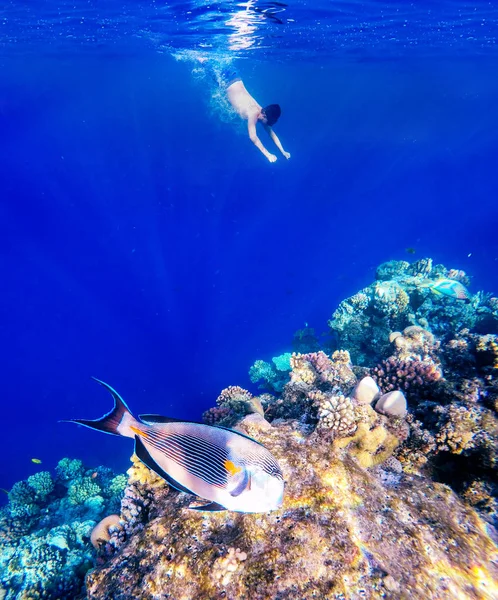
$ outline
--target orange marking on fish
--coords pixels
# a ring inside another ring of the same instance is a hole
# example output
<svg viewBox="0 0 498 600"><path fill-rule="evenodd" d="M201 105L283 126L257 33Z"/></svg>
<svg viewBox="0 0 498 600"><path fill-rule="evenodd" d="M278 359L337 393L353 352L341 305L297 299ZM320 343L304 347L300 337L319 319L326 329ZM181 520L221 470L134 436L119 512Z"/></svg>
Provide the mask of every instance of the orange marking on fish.
<svg viewBox="0 0 498 600"><path fill-rule="evenodd" d="M144 432L138 428L133 426L130 426L130 429L135 433L140 436L147 438L149 437L148 434Z"/></svg>
<svg viewBox="0 0 498 600"><path fill-rule="evenodd" d="M232 476L240 472L241 472L242 468L241 467L237 467L232 461L228 460L227 459L224 463L225 467L227 470Z"/></svg>

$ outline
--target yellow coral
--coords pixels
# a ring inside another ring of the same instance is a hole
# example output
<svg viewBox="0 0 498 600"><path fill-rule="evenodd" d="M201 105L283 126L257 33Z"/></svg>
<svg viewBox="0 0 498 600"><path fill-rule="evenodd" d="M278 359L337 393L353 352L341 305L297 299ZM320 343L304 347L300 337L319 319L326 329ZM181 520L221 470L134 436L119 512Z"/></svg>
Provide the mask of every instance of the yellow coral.
<svg viewBox="0 0 498 600"><path fill-rule="evenodd" d="M368 423L360 423L355 434L352 436L338 439L333 442L333 446L337 449L347 449L348 453L355 458L362 467L367 468L381 464L383 462L392 455L399 442L397 438L389 432L381 425L375 427L371 429Z"/></svg>
<svg viewBox="0 0 498 600"><path fill-rule="evenodd" d="M441 428L436 436L436 440L440 450L448 450L455 454L459 454L466 450L474 447L474 443L473 439L479 428L478 425L479 418L477 413L473 410L462 406L450 406L448 410L448 420Z"/></svg>
<svg viewBox="0 0 498 600"><path fill-rule="evenodd" d="M227 555L218 559L213 566L213 575L215 579L221 581L222 586L226 586L230 581L233 573L239 570L240 563L247 559L247 554L239 549L239 548L230 547Z"/></svg>
<svg viewBox="0 0 498 600"><path fill-rule="evenodd" d="M393 281L376 282L375 291L374 302L383 313L393 316L403 312L407 307L409 303L409 296L400 286L400 285Z"/></svg>
<svg viewBox="0 0 498 600"><path fill-rule="evenodd" d="M140 460L134 453L131 458L132 466L128 469L127 473L129 477L128 483L138 483L144 485L146 484L155 487L160 487L167 485L165 481L146 466Z"/></svg>
<svg viewBox="0 0 498 600"><path fill-rule="evenodd" d="M345 350L336 350L332 355L332 359L335 363L339 363L349 365L351 364L351 359L349 351Z"/></svg>
<svg viewBox="0 0 498 600"><path fill-rule="evenodd" d="M315 382L316 374L305 355L293 353L290 359L291 372L290 374L291 382L300 382L311 385Z"/></svg>
<svg viewBox="0 0 498 600"><path fill-rule="evenodd" d="M476 347L476 351L490 354L492 358L493 366L496 369L498 369L498 340L497 336L493 334L485 335L478 336Z"/></svg>
<svg viewBox="0 0 498 600"><path fill-rule="evenodd" d="M358 310L363 311L368 307L369 301L369 297L363 292L358 292L358 293L349 298L349 302Z"/></svg>

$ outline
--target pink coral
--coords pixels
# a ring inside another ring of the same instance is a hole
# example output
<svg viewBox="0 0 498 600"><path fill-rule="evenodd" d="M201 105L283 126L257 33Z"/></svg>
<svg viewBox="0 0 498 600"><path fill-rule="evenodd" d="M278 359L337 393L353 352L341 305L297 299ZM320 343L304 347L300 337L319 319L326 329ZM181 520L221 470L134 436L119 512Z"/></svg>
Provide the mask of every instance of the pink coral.
<svg viewBox="0 0 498 600"><path fill-rule="evenodd" d="M209 409L203 413L202 418L203 422L209 425L214 425L219 424L225 421L231 417L232 411L229 407L225 406L217 406Z"/></svg>
<svg viewBox="0 0 498 600"><path fill-rule="evenodd" d="M442 377L441 372L436 364L430 360L423 361L419 360L405 360L393 356L383 361L372 370L372 376L384 393L396 390L400 390L404 392L409 400L416 402L427 399L434 391L434 386Z"/></svg>

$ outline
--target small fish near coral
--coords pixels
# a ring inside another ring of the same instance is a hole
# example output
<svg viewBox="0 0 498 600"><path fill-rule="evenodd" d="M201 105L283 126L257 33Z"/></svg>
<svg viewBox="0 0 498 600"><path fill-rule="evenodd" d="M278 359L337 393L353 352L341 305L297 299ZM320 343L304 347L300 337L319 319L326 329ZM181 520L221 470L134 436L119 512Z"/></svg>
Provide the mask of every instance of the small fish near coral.
<svg viewBox="0 0 498 600"><path fill-rule="evenodd" d="M42 460L37 458L31 458L31 462L35 464L41 464L42 462Z"/></svg>
<svg viewBox="0 0 498 600"><path fill-rule="evenodd" d="M437 278L439 279L423 281L418 287L427 288L437 295L442 295L461 300L470 300L471 296L466 287L458 281L447 278Z"/></svg>
<svg viewBox="0 0 498 600"><path fill-rule="evenodd" d="M257 441L234 430L155 415L140 415L139 420L135 419L118 393L106 383L94 379L110 392L114 399L114 408L100 419L94 420L73 419L68 421L111 434L135 438L135 454L145 465L165 480L175 489L207 499L210 503L200 506L190 506L194 509L207 511L226 510L247 513L265 512L278 509L282 504L284 488L283 475L278 463L271 453Z"/></svg>

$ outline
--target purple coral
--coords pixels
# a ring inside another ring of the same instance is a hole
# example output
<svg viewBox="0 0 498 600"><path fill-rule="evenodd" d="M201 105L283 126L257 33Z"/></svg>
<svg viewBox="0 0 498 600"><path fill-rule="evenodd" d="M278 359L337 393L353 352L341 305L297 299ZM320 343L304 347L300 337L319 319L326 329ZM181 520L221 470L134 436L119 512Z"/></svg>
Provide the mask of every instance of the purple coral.
<svg viewBox="0 0 498 600"><path fill-rule="evenodd" d="M231 417L232 413L231 409L226 406L217 406L209 409L203 413L202 418L203 422L209 425L215 425L225 421Z"/></svg>
<svg viewBox="0 0 498 600"><path fill-rule="evenodd" d="M431 399L436 390L435 385L443 377L436 364L429 360L425 361L417 360L405 360L392 356L372 369L372 377L379 386L383 393L385 393L396 390L402 390L406 395L408 400L412 402L417 403L423 400Z"/></svg>

